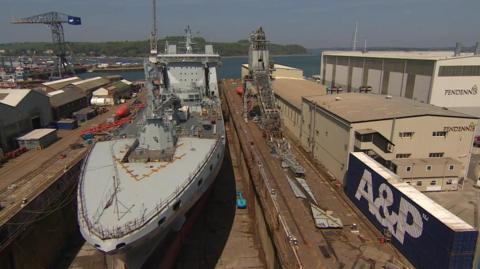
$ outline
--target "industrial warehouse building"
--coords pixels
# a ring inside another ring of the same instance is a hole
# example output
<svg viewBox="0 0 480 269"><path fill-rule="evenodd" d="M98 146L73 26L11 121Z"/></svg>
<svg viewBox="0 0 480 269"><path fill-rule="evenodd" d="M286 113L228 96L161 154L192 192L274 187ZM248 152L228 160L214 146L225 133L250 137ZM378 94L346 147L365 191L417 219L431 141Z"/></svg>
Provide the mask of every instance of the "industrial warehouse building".
<svg viewBox="0 0 480 269"><path fill-rule="evenodd" d="M95 77L88 79L79 81L69 84L65 86L64 90L75 89L77 89L81 91L87 96L88 100L90 100L92 96L94 91L110 83L110 80L105 78L99 77Z"/></svg>
<svg viewBox="0 0 480 269"><path fill-rule="evenodd" d="M333 88L343 88L344 92L357 91L362 89L372 93L399 96L442 107L455 108L455 110L467 113L475 107L480 107L480 93L478 89L480 85L480 55L471 53L462 53L450 51L422 52L387 51L368 52L354 51L323 51L321 61L321 80L324 85ZM476 114L480 115L480 109L477 109Z"/></svg>
<svg viewBox="0 0 480 269"><path fill-rule="evenodd" d="M88 106L88 101L86 96L83 92L78 89L74 88L69 89L61 90L54 91L47 94L49 96L52 109L53 116L56 121L63 118L71 118L73 113L74 112L79 110Z"/></svg>
<svg viewBox="0 0 480 269"><path fill-rule="evenodd" d="M11 150L17 147L16 138L32 130L46 126L52 122L52 116L49 97L41 92L25 89L0 89L0 147L5 151Z"/></svg>
<svg viewBox="0 0 480 269"><path fill-rule="evenodd" d="M326 91L324 86L315 82L303 79L298 79L282 78L273 80L272 85L276 98L276 102L280 109L281 114L282 124L288 131L294 135L296 139L300 139L301 119L302 96L321 95L325 95Z"/></svg>
<svg viewBox="0 0 480 269"><path fill-rule="evenodd" d="M303 71L304 70L300 69L283 65L278 64L274 64L273 69L271 73L273 78L287 78L302 79L304 78ZM249 75L249 68L248 64L242 64L241 71L241 77L242 79Z"/></svg>
<svg viewBox="0 0 480 269"><path fill-rule="evenodd" d="M109 85L98 89L93 92L93 95L91 100L91 104L100 106L107 105L113 105L121 103L121 100L124 99L130 98L131 96L132 83L127 80L120 80Z"/></svg>
<svg viewBox="0 0 480 269"><path fill-rule="evenodd" d="M470 153L477 121L476 117L399 97L359 93L345 93L332 95L306 96L302 98L302 115L300 139L302 145L339 180L344 184L350 152L364 152L397 174L405 181L422 191L456 190L460 180L466 176L470 159Z"/></svg>
<svg viewBox="0 0 480 269"><path fill-rule="evenodd" d="M69 84L77 82L82 80L78 77L72 77L68 78L42 83L42 90L47 93L48 93L60 90L62 89Z"/></svg>

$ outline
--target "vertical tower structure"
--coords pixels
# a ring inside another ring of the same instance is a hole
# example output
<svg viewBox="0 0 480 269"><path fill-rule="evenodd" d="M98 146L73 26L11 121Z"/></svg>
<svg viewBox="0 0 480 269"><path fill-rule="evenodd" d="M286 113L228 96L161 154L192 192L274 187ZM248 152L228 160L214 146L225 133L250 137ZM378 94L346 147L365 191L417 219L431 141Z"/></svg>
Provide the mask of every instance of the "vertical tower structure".
<svg viewBox="0 0 480 269"><path fill-rule="evenodd" d="M269 71L269 52L265 33L261 27L250 35L249 61L249 69L251 74L255 71Z"/></svg>

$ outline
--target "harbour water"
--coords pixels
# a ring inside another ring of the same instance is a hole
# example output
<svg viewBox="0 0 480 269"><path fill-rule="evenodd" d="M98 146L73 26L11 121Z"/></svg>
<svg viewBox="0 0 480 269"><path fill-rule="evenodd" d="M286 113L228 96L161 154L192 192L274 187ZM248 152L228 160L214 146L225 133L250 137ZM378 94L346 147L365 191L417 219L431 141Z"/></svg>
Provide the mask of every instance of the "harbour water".
<svg viewBox="0 0 480 269"><path fill-rule="evenodd" d="M320 55L289 55L287 56L272 56L274 63L285 65L302 69L304 71L304 75L308 77L319 73L320 65ZM241 64L248 63L248 56L240 56L238 57L226 57L222 58L222 66L218 70L219 79L230 78L240 78L241 69L240 68ZM98 76L106 76L115 74L119 74L128 80L140 80L144 78L144 74L143 71L131 71L129 72L101 72L85 73L78 75L82 78L86 78Z"/></svg>

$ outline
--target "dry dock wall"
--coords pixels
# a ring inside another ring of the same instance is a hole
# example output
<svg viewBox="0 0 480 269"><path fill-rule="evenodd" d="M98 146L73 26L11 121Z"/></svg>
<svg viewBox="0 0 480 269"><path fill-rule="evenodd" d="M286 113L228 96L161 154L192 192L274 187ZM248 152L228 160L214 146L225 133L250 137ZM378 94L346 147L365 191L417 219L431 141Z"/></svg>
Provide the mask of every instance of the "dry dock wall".
<svg viewBox="0 0 480 269"><path fill-rule="evenodd" d="M36 197L6 223L0 229L0 268L5 269L21 269L50 268L60 258L69 238L77 231L76 218L76 189L81 163L81 159L57 179L43 192Z"/></svg>
<svg viewBox="0 0 480 269"><path fill-rule="evenodd" d="M228 119L228 123L236 138L242 155L241 162L244 167L244 174L249 191L248 197L251 205L251 201L255 201L255 218L257 222L256 228L265 256L266 263L269 268L302 268L302 266L295 248L291 244L289 240L290 236L285 225L285 221L281 215L276 201L269 185L270 181L265 174L264 167L258 165L262 159L261 155L254 145L253 139L250 134L246 132L242 117L235 108L232 109L233 102L228 95L228 90L223 83L223 92L226 101L224 101L227 111L226 119Z"/></svg>
<svg viewBox="0 0 480 269"><path fill-rule="evenodd" d="M256 234L262 250L266 268L271 269L275 269L280 268L279 263L271 237L262 209L260 202L257 197L255 189L252 183L247 164L245 160L245 156L241 150L238 134L232 122L228 120L227 125L227 131L228 139L231 150L231 152L235 154L235 158L237 166L236 168L241 172L241 176L244 188L243 193L248 202L249 215L255 220L255 229L254 233Z"/></svg>

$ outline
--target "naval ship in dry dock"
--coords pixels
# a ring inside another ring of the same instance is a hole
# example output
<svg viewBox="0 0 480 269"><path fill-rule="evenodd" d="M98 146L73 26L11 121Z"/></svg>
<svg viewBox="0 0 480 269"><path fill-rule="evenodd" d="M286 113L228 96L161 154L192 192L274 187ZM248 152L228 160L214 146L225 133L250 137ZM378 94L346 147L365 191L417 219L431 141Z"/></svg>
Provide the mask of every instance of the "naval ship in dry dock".
<svg viewBox="0 0 480 269"><path fill-rule="evenodd" d="M206 45L204 52L194 52L190 27L186 31L185 45L183 49L174 45L167 45L165 53L157 54L156 34L152 34L151 55L145 62L147 105L141 116L124 130L130 131L108 141L96 142L85 159L78 187L78 219L81 232L87 242L95 246L98 250L123 261L128 268L139 268L165 235L172 230L179 230L185 221L185 215L208 190L214 181L222 165L225 148L225 132L218 89L216 69L220 61L219 55L214 53L212 45Z"/></svg>

